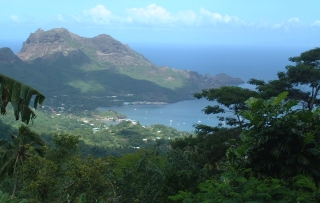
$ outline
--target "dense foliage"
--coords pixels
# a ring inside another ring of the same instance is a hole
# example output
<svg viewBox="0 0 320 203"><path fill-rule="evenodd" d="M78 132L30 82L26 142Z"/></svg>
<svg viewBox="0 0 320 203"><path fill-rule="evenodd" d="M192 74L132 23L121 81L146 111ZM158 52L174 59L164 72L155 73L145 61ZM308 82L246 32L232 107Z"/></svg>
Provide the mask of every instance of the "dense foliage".
<svg viewBox="0 0 320 203"><path fill-rule="evenodd" d="M158 139L164 140L162 146L163 148L172 139L189 135L189 132L181 132L173 128L158 124L149 126L142 126L139 122L125 121L120 122L116 120L126 117L113 111L100 111L68 112L67 111L54 113L50 110L40 108L40 109L34 112L37 114L37 120L38 121L29 126L33 131L41 135L41 136L50 146L52 143L52 136L57 133L64 134L79 135L80 137L81 152L85 154L91 154L95 156L107 156L105 155L119 156L129 152L133 152L140 148L152 147ZM3 139L10 140L10 132L16 132L22 123L13 121L11 114L13 113L9 108L8 115L1 117L2 124L0 138ZM116 121L105 121L105 118L114 118Z"/></svg>
<svg viewBox="0 0 320 203"><path fill-rule="evenodd" d="M286 91L289 93L288 98L300 101L302 108L306 108L312 110L314 106L318 106L320 101L317 97L320 90L320 48L316 48L309 50L302 53L298 56L289 58L290 61L296 63L295 65L288 65L285 72L278 72L278 80L273 80L266 82L262 80L255 79L251 79L248 83L255 85L257 90L262 98L267 99L273 96L276 96L282 92Z"/></svg>
<svg viewBox="0 0 320 203"><path fill-rule="evenodd" d="M313 111L302 109L296 109L292 108L299 102L291 100L284 101L288 92L284 92L278 96L268 100L264 100L255 98L250 98L246 103L249 109L242 112L243 117L248 120L248 127L242 131L241 138L244 144L238 148L229 150L228 154L230 158L231 164L238 168L251 168L254 173L259 177L273 177L286 179L300 174L309 175L315 178L316 182L320 181L320 174L318 170L314 170L320 168L320 139L319 135L320 125L319 114L320 116L319 108Z"/></svg>
<svg viewBox="0 0 320 203"><path fill-rule="evenodd" d="M95 133L81 129L85 133L75 136L67 127L53 135L49 135L31 131L27 126L22 126L17 130L12 130L11 136L3 136L0 147L1 167L0 197L5 202L115 202L121 203L134 202L181 202L185 203L208 202L320 202L320 150L319 146L320 110L316 102L310 103L303 98L298 99L301 93L294 80L286 80L291 77L289 72L281 74L283 78L265 83L256 79L252 80L257 86L257 92L236 87L229 87L212 90L204 90L195 96L217 101L224 107L206 107L204 111L208 113L222 112L228 107L238 119L236 124L228 123L230 127L197 125L193 134L176 134L173 129L158 125L147 128L137 123L126 121ZM88 146L98 143L110 144L111 140L124 147L130 145L132 150L121 154L108 154L98 149L88 151ZM309 62L308 54L312 55L311 60L318 49L316 49L302 54L295 68L300 68L301 64L311 65L315 70L318 66L317 62ZM287 89L277 88L282 84L286 84ZM222 91L230 91L225 96ZM132 146L141 146L140 150ZM235 92L246 92L240 95ZM298 105L305 102L309 105ZM153 140L155 136L161 138ZM20 161L11 162L15 159Z"/></svg>

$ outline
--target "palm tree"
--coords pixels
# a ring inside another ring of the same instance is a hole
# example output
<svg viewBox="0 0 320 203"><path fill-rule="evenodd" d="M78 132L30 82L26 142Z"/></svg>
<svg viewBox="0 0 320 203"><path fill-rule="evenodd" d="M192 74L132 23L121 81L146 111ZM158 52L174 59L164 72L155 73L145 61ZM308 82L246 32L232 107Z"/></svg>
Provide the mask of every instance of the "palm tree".
<svg viewBox="0 0 320 203"><path fill-rule="evenodd" d="M11 134L12 141L10 142L2 140L0 143L1 151L3 152L1 158L0 177L3 178L7 175L12 176L15 182L12 194L12 199L14 195L21 176L21 167L24 161L28 159L32 155L36 154L42 156L44 152L45 143L38 134L32 132L27 126L23 125L19 128L19 132L18 136Z"/></svg>
<svg viewBox="0 0 320 203"><path fill-rule="evenodd" d="M32 154L36 154L43 155L44 146L44 142L39 135L30 131L27 127L22 125L19 129L19 132L18 136L11 134L12 141L10 142L4 140L0 140L0 179L8 175L13 177L15 181L14 188L12 194L12 199L14 195L21 175L21 167L24 161L29 158ZM31 87L13 79L4 75L0 74L0 113L4 115L6 112L6 107L9 102L11 103L13 107L16 120L20 120L19 119L21 115L21 120L27 124L29 123L30 119L33 120L36 116L29 106L30 101L33 95L37 95L34 99L34 108L37 108L38 104L42 104L45 98L41 93Z"/></svg>

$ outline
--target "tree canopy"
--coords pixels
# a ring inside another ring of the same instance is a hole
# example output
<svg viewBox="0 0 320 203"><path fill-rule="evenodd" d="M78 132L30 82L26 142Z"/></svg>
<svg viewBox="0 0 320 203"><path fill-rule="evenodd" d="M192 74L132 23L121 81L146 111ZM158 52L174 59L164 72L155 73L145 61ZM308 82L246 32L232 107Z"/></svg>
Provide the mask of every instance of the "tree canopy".
<svg viewBox="0 0 320 203"><path fill-rule="evenodd" d="M252 90L243 88L236 86L224 86L220 88L215 88L204 90L200 93L193 94L197 99L204 98L210 101L215 101L219 104L212 106L208 106L203 110L205 114L213 114L224 113L227 111L231 112L236 118L231 116L224 118L219 119L222 120L226 120L226 124L233 126L237 125L242 126L242 120L239 114L240 111L246 108L245 102L248 98L252 97L257 96L256 92Z"/></svg>
<svg viewBox="0 0 320 203"><path fill-rule="evenodd" d="M282 92L287 91L289 92L288 99L295 99L301 102L302 108L306 108L312 110L316 104L317 107L320 103L320 100L317 98L320 90L320 48L315 48L304 52L299 55L301 56L290 57L288 60L296 64L286 66L286 71L278 73L278 79L266 82L261 80L254 79L250 79L248 83L255 85L262 98L267 99L271 97L276 96Z"/></svg>
<svg viewBox="0 0 320 203"><path fill-rule="evenodd" d="M246 103L249 108L240 114L248 120L248 126L242 131L241 136L243 143L238 149L231 148L228 153L229 160L234 167L241 168L251 168L253 172L263 177L287 178L295 176L299 174L310 175L320 182L320 174L318 169L320 169L320 138L318 134L320 127L320 120L318 119L320 114L320 108L314 111L292 108L299 102L292 100L284 101L288 93L284 92L277 96L266 100L255 98L250 98Z"/></svg>

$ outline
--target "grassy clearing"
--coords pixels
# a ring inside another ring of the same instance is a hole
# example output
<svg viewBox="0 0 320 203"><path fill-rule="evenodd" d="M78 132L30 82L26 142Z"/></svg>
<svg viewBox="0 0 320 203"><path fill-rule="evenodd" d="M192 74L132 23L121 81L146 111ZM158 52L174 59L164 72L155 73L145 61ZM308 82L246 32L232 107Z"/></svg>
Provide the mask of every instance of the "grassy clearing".
<svg viewBox="0 0 320 203"><path fill-rule="evenodd" d="M165 67L160 68L154 67L155 68L145 67L126 67L120 69L120 73L124 74L138 80L147 80L155 83L163 87L168 88L174 90L181 88L186 84L187 80L186 76L184 72L169 68Z"/></svg>
<svg viewBox="0 0 320 203"><path fill-rule="evenodd" d="M69 85L80 90L82 94L83 93L96 92L101 91L105 91L105 90L104 86L97 82L92 80L88 81L79 80L75 80L68 83L68 85Z"/></svg>

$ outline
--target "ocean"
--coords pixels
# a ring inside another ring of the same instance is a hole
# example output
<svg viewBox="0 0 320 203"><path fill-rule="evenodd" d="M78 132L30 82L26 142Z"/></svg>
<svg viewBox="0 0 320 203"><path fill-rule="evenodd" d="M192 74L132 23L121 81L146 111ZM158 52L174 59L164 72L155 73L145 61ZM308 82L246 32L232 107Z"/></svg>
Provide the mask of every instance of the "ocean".
<svg viewBox="0 0 320 203"><path fill-rule="evenodd" d="M131 48L145 56L148 59L159 66L166 66L179 69L196 71L202 74L208 74L215 75L220 73L224 73L233 77L240 78L247 82L251 78L267 80L276 79L278 71L284 71L286 65L290 65L292 64L288 59L291 57L300 55L300 53L314 48L315 47L304 47L258 46L222 45L170 45L160 45L154 46L150 45L132 44Z"/></svg>
<svg viewBox="0 0 320 203"><path fill-rule="evenodd" d="M287 58L297 56L301 53L315 47L301 47L261 46L219 45L168 45L132 44L128 44L132 49L143 55L152 62L159 66L167 66L172 68L196 71L203 75L207 74L214 75L224 73L236 78L240 78L246 82L251 78L261 79L266 81L276 79L278 71L285 71L285 67L292 64ZM208 105L214 105L214 103L204 100L189 100L165 105L133 105L101 109L112 109L120 113L127 115L129 119L138 121L143 125L162 124L173 127L179 130L190 131L194 130L193 124L205 124L214 126L219 123L215 115L205 115L201 110ZM0 41L0 47L10 47L16 54L21 48L23 42L12 41L8 42ZM247 84L243 84L242 87L253 88Z"/></svg>
<svg viewBox="0 0 320 203"><path fill-rule="evenodd" d="M140 53L158 66L166 66L179 69L196 71L203 75L208 74L213 75L224 73L236 78L240 78L246 82L251 78L261 79L266 81L276 79L278 71L285 71L285 67L292 64L288 59L315 47L282 47L278 46L274 47L250 46L233 46L229 45L223 46L221 45L217 46L201 45L197 46L185 45L159 45L155 46L151 45L133 44L129 45L132 49ZM138 105L109 108L126 115L131 119L139 121L142 125L161 124L167 125L183 131L194 131L194 124L204 124L212 126L217 126L219 122L216 115L205 115L202 110L208 105L214 105L217 103L203 100L195 100L183 101L172 104L162 105ZM253 88L250 84L244 84L240 87L249 88Z"/></svg>

